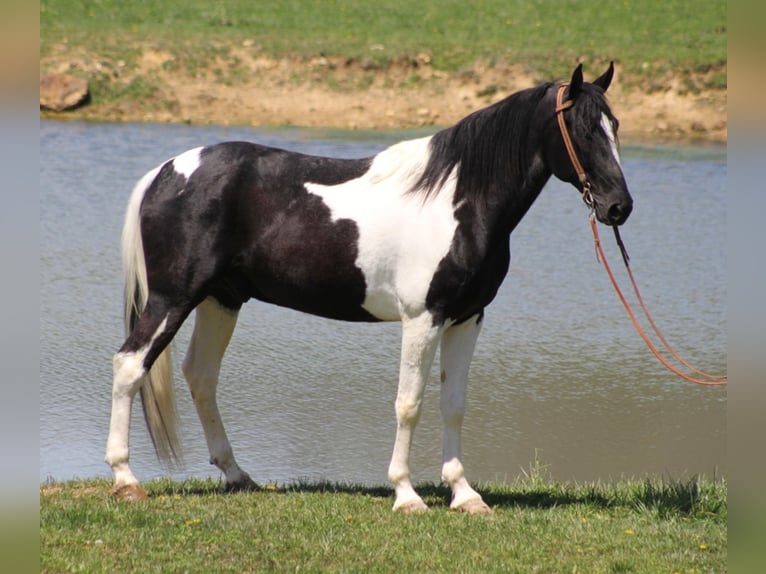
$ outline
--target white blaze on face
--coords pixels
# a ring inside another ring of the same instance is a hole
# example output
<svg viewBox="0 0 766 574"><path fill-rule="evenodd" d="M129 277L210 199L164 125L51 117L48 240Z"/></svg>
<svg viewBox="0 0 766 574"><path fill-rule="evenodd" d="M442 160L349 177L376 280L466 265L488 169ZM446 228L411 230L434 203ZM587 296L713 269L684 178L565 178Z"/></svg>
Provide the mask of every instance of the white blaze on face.
<svg viewBox="0 0 766 574"><path fill-rule="evenodd" d="M609 141L611 150L614 157L618 164L621 164L620 158L616 143L616 139L612 124L611 122L605 113L602 113L601 118L601 125L608 140Z"/></svg>
<svg viewBox="0 0 766 574"><path fill-rule="evenodd" d="M357 264L365 276L367 290L363 308L381 320L398 320L405 316L413 316L425 309L425 299L436 267L449 251L457 224L453 203L455 184L454 173L449 177L440 193L424 201L421 194L407 192L420 176L428 161L430 137L398 143L377 155L367 173L359 178L334 186L307 183L305 187L310 193L320 196L331 211L333 220L347 218L355 221L359 232Z"/></svg>

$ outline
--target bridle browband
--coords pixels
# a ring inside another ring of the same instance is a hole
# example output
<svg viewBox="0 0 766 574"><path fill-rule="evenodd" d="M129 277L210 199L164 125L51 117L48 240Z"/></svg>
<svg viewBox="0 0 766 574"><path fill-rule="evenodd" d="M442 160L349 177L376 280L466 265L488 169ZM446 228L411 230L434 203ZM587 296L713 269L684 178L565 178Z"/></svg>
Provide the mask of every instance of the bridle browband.
<svg viewBox="0 0 766 574"><path fill-rule="evenodd" d="M590 209L594 209L594 200L591 191L591 184L584 169L577 156L568 130L566 126L563 112L574 105L574 101L570 99L565 102L563 100L563 96L566 89L569 85L568 83L562 83L559 87L557 93L555 110L561 134L571 162L574 168L582 187L582 197L584 202Z"/></svg>

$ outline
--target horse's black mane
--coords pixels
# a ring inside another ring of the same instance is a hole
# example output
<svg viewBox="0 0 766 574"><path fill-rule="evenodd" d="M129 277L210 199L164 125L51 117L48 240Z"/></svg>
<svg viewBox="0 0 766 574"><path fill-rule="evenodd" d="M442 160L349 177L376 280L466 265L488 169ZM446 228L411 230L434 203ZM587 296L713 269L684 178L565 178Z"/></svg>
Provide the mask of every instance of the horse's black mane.
<svg viewBox="0 0 766 574"><path fill-rule="evenodd" d="M437 192L458 165L457 188L459 197L486 197L493 186L507 184L512 181L523 181L526 174L528 145L530 138L529 129L534 117L534 111L553 83L545 83L538 86L517 92L494 104L469 115L451 127L436 133L430 143L431 155L425 170L411 191L422 193L426 197ZM616 121L611 113L602 90L591 85L583 84L583 97L578 97L572 135L588 138L592 135L592 119L604 112L612 122Z"/></svg>
<svg viewBox="0 0 766 574"><path fill-rule="evenodd" d="M413 188L428 196L436 192L445 182L455 167L459 165L457 187L467 193L481 196L496 181L509 181L516 175L523 175L529 127L535 108L552 84L548 83L518 92L490 106L472 113L454 125L435 134L430 143L431 156L421 177Z"/></svg>

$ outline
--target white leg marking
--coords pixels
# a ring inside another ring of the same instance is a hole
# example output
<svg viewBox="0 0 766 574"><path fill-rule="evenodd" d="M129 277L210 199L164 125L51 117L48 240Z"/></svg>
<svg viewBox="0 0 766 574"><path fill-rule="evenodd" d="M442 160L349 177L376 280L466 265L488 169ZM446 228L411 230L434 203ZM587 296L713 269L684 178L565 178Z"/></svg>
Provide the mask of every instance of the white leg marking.
<svg viewBox="0 0 766 574"><path fill-rule="evenodd" d="M621 164L620 156L616 143L616 137L614 132L613 127L609 119L605 113L602 113L600 123L603 130L610 144L610 148L615 159L620 166Z"/></svg>
<svg viewBox="0 0 766 574"><path fill-rule="evenodd" d="M457 224L454 214L455 208L453 204L455 184L454 174L446 182L443 190L424 203L421 195L407 193L416 183L428 161L430 137L398 143L377 155L368 172L358 178L336 186L326 186L310 183L305 186L309 192L319 196L331 210L333 219L347 218L356 222L359 232L357 265L363 272L367 286L364 308L381 320L399 320L403 311L410 316L416 316L425 310L425 300L434 271L440 262L449 251Z"/></svg>
<svg viewBox="0 0 766 574"><path fill-rule="evenodd" d="M107 443L105 461L112 467L115 489L128 485L138 484L138 481L129 467L129 437L131 413L133 400L143 381L146 371L144 367L144 361L149 350L156 339L162 334L167 324L167 317L165 317L147 344L137 351L116 353L113 359L113 377L112 406L110 422L110 427Z"/></svg>
<svg viewBox="0 0 766 574"><path fill-rule="evenodd" d="M410 480L409 459L413 433L419 419L422 400L425 383L432 364L436 348L442 328L433 326L433 317L427 312L413 318L403 318L402 323L402 345L398 391L395 406L397 421L397 430L393 452L387 475L395 487L395 500L393 509L407 512L427 510L427 506L415 491Z"/></svg>
<svg viewBox="0 0 766 574"><path fill-rule="evenodd" d="M441 346L441 392L440 405L443 424L443 456L442 479L448 483L453 493L451 507L473 513L485 513L491 511L483 502L480 496L469 484L464 475L461 447L461 431L465 408L465 397L469 367L481 328L476 316L460 324L447 327L442 335Z"/></svg>
<svg viewBox="0 0 766 574"><path fill-rule="evenodd" d="M200 165L200 154L203 147L198 147L187 151L175 157L172 161L174 169L176 172L182 175L188 180Z"/></svg>
<svg viewBox="0 0 766 574"><path fill-rule="evenodd" d="M129 453L129 436L132 401L142 382L145 371L143 367L143 357L138 353L117 353L113 360L113 388L110 427L107 443L105 460L111 467L113 472L115 489L125 485L139 484L128 465Z"/></svg>
<svg viewBox="0 0 766 574"><path fill-rule="evenodd" d="M218 304L214 299L207 298L196 309L195 326L186 356L182 368L193 398L205 435L210 455L210 462L218 467L224 474L227 485L247 487L252 482L249 476L243 472L236 462L217 407L216 391L222 358L235 328L238 312L227 309Z"/></svg>

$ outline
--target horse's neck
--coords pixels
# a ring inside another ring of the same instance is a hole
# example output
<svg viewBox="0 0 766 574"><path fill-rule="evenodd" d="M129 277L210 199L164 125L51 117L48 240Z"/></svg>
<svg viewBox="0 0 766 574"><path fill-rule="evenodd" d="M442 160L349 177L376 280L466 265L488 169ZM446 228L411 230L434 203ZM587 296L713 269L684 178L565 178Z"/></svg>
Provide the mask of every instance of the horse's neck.
<svg viewBox="0 0 766 574"><path fill-rule="evenodd" d="M497 237L503 237L507 241L509 235L526 214L539 195L552 174L544 165L538 154L529 162L529 168L519 180L508 184L502 196L501 204L493 208L495 215L492 224L495 228L493 235Z"/></svg>

